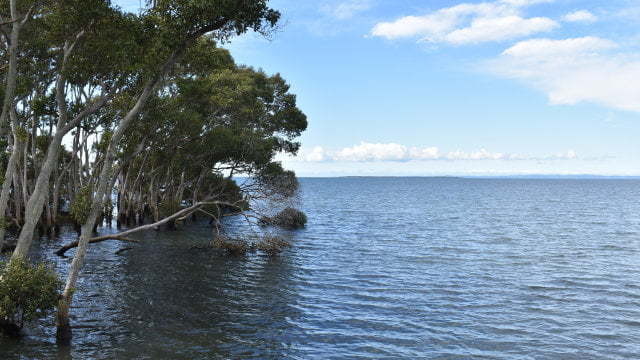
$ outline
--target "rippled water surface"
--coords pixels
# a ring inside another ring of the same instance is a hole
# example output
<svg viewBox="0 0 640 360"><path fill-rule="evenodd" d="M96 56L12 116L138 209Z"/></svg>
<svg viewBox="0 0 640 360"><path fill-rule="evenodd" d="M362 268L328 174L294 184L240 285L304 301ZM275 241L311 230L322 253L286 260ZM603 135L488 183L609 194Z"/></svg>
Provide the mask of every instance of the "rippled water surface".
<svg viewBox="0 0 640 360"><path fill-rule="evenodd" d="M72 310L75 337L71 350L56 348L51 318L28 330L28 337L16 342L0 338L0 358L153 359L348 359L352 358L531 359L638 359L640 351L640 180L510 180L402 178L340 178L336 179L303 179L302 207L310 217L307 229L289 233L293 247L275 259L253 254L243 258L226 258L192 246L208 242L211 231L205 223L190 225L188 229L169 233L151 232L138 236L144 243L121 255L114 254L122 245L110 241L92 246ZM70 259L57 258L51 252L68 239L40 240L33 255L53 262L60 272L66 272Z"/></svg>

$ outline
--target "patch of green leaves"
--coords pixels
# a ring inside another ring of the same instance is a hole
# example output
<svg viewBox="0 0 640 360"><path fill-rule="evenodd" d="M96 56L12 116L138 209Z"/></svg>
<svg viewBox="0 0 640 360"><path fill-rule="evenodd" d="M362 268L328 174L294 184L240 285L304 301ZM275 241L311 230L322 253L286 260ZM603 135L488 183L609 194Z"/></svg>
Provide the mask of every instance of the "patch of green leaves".
<svg viewBox="0 0 640 360"><path fill-rule="evenodd" d="M0 320L10 323L22 328L25 323L45 316L56 307L63 284L53 269L42 263L34 265L30 264L27 260L20 258L0 265Z"/></svg>
<svg viewBox="0 0 640 360"><path fill-rule="evenodd" d="M84 224L88 217L91 210L92 202L92 196L93 194L92 187L86 186L79 190L71 205L70 209L70 213L74 220L79 224Z"/></svg>

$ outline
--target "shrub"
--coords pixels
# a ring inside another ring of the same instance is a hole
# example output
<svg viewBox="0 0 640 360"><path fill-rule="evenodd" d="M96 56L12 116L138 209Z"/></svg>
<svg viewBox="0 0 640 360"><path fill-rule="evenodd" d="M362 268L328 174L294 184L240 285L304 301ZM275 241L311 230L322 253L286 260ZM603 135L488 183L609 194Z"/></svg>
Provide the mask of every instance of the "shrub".
<svg viewBox="0 0 640 360"><path fill-rule="evenodd" d="M292 208L286 208L279 213L273 217L264 217L260 219L260 223L264 225L271 225L278 226L289 229L297 229L304 228L307 222L307 217L302 211Z"/></svg>
<svg viewBox="0 0 640 360"><path fill-rule="evenodd" d="M283 251L283 249L287 247L292 247L289 243L279 238L274 236L266 235L262 240L262 241L257 244L257 248L262 251L271 256L276 255Z"/></svg>
<svg viewBox="0 0 640 360"><path fill-rule="evenodd" d="M43 264L32 265L24 259L14 259L7 263L3 264L0 273L0 330L11 335L18 335L25 323L45 316L56 307L62 287L62 283L55 272L50 268Z"/></svg>
<svg viewBox="0 0 640 360"><path fill-rule="evenodd" d="M70 207L70 214L77 224L84 224L88 217L91 210L92 202L92 188L89 186L85 186L79 190Z"/></svg>
<svg viewBox="0 0 640 360"><path fill-rule="evenodd" d="M242 256L246 254L250 249L249 245L245 241L237 240L231 240L224 236L216 236L213 241L214 248L223 250L230 255L235 256Z"/></svg>

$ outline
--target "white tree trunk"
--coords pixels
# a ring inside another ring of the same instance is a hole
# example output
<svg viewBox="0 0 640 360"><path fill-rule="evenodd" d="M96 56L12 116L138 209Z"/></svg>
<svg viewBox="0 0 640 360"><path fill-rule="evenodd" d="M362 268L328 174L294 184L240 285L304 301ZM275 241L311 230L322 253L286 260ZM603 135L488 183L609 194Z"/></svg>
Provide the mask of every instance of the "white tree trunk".
<svg viewBox="0 0 640 360"><path fill-rule="evenodd" d="M14 135L13 145L11 155L9 159L4 179L0 196L0 214L3 218L3 226L0 226L0 250L2 250L5 244L5 240L6 228L8 225L4 219L5 219L8 206L9 197L9 193L19 153L18 139Z"/></svg>
<svg viewBox="0 0 640 360"><path fill-rule="evenodd" d="M47 156L43 164L35 184L34 190L27 203L25 209L25 215L24 224L18 238L18 243L11 258L26 257L33 241L34 231L37 224L42 213L46 195L49 190L49 182L51 174L58 161L61 144L64 134L57 132L47 150Z"/></svg>
<svg viewBox="0 0 640 360"><path fill-rule="evenodd" d="M112 137L103 162L98 182L97 190L94 195L90 212L86 221L81 228L81 234L76 252L70 268L62 297L59 302L57 318L57 337L58 343L66 345L70 343L71 337L71 330L69 322L69 311L80 270L84 262L89 241L92 236L95 223L104 205L104 199L110 192L107 186L112 183L111 178L113 170L113 164L115 160L117 147L126 130L143 109L152 94L157 83L161 76L168 71L168 67L165 66L162 73L148 82L133 108L125 116L116 129ZM175 60L173 56L171 66Z"/></svg>
<svg viewBox="0 0 640 360"><path fill-rule="evenodd" d="M14 101L17 79L17 57L19 36L21 24L18 18L16 7L16 0L10 0L10 8L12 24L12 30L9 39L8 53L9 57L4 98L3 103L2 111L0 115L0 134L3 134L9 119L9 114L14 105Z"/></svg>

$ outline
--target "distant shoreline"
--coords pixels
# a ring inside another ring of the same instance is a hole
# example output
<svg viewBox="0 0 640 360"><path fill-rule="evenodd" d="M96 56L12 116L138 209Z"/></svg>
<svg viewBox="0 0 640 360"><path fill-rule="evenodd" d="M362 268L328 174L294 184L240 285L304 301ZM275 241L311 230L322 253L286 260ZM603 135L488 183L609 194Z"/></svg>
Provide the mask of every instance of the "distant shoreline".
<svg viewBox="0 0 640 360"><path fill-rule="evenodd" d="M363 178L414 178L437 179L513 179L534 180L538 179L543 180L640 180L640 175L636 176L582 175L504 175L488 176L477 175L445 176L418 176L414 175L400 176L391 175L387 176L381 175L379 176L298 176L302 179L306 178L311 179L317 178L334 179Z"/></svg>

